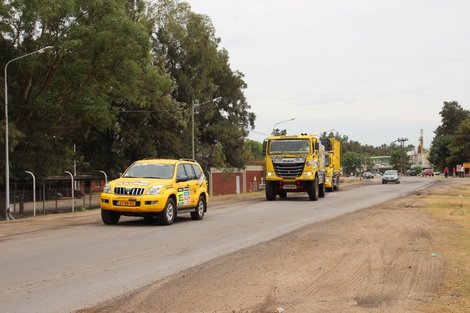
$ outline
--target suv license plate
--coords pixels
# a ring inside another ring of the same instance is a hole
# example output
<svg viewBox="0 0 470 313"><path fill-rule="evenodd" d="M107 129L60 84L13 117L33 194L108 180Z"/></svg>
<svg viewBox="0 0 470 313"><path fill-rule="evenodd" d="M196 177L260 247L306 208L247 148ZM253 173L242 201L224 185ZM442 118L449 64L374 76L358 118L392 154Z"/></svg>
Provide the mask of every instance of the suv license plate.
<svg viewBox="0 0 470 313"><path fill-rule="evenodd" d="M135 206L136 204L136 202L134 201L124 201L120 200L119 202L118 200L118 205L121 206Z"/></svg>

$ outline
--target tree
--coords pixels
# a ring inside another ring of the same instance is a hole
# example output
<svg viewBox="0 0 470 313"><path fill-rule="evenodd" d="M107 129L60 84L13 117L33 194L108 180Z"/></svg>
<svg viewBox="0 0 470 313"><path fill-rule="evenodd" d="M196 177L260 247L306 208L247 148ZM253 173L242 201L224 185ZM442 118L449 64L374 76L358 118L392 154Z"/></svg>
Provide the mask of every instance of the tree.
<svg viewBox="0 0 470 313"><path fill-rule="evenodd" d="M256 141L249 139L245 140L244 153L244 158L247 163L252 164L263 164L263 162L265 157L263 154L263 144L257 141Z"/></svg>
<svg viewBox="0 0 470 313"><path fill-rule="evenodd" d="M452 141L452 136L448 135L442 135L434 137L429 153L429 161L437 168L442 170L447 164L447 159L450 154L449 146Z"/></svg>
<svg viewBox="0 0 470 313"><path fill-rule="evenodd" d="M247 103L243 91L247 87L242 73L234 71L230 68L228 52L218 47L220 39L215 36L215 30L209 17L191 12L189 5L175 0L163 0L157 2L153 10L155 62L162 65L177 83L172 96L182 105L185 122L176 130L181 137L185 138L181 154L190 155L191 140L189 123L191 119L193 105L200 103L206 104L198 106L194 117L195 123L196 156L206 169L222 159L213 155L215 146L222 148L223 160L228 166L243 167L245 161L242 154L245 139L249 129L254 127L255 115L249 111L250 107ZM221 97L216 101L208 100Z"/></svg>
<svg viewBox="0 0 470 313"><path fill-rule="evenodd" d="M470 118L468 118L461 122L456 130L451 142L448 146L449 150L449 156L446 160L451 163L456 164L461 164L464 162L470 162Z"/></svg>
<svg viewBox="0 0 470 313"><path fill-rule="evenodd" d="M393 167L395 169L400 173L401 173L403 169L403 173L412 166L412 161L408 153L407 154L408 149L405 149L397 148L390 153L390 163Z"/></svg>
<svg viewBox="0 0 470 313"><path fill-rule="evenodd" d="M352 172L352 175L356 175L363 172L367 168L373 166L372 160L368 155L351 151L342 154L342 166L344 171L346 175L350 175Z"/></svg>
<svg viewBox="0 0 470 313"><path fill-rule="evenodd" d="M442 118L441 125L436 128L435 132L436 136L447 135L453 135L461 122L470 117L470 111L464 109L455 101L450 102L444 102L444 106L440 112Z"/></svg>
<svg viewBox="0 0 470 313"><path fill-rule="evenodd" d="M462 158L466 155L465 151L460 148L459 144L466 146L464 141L466 137L465 130L467 129L466 122L464 122L470 118L470 111L463 109L457 102L453 101L454 102L444 102L444 105L440 113L442 120L441 125L436 128L435 133L436 135L433 139L429 155L429 160L432 164L441 169L447 166L453 166L464 161Z"/></svg>
<svg viewBox="0 0 470 313"><path fill-rule="evenodd" d="M149 22L142 13L144 9L143 1L109 0L98 1L78 0L60 1L51 5L49 1L29 0L17 0L3 5L8 8L2 11L1 38L0 42L3 61L47 45L54 45L53 54L37 56L22 60L21 64L12 64L9 74L9 99L12 104L11 117L12 157L12 170L21 172L26 169L45 175L62 172L72 167L73 159L82 160L78 165L80 171L96 171L101 168L117 172L135 159L150 156L166 156L180 150L181 143L172 131L181 122L182 112L179 103L170 98L174 87L172 79L164 70L152 65Z"/></svg>

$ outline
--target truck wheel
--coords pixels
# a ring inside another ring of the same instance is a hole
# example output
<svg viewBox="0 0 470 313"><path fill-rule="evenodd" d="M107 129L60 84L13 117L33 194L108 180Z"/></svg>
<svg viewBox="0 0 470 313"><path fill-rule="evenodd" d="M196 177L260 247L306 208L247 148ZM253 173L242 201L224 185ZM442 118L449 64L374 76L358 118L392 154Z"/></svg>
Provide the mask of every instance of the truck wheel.
<svg viewBox="0 0 470 313"><path fill-rule="evenodd" d="M283 190L279 191L279 196L281 199L285 199L287 196L287 191Z"/></svg>
<svg viewBox="0 0 470 313"><path fill-rule="evenodd" d="M206 202L203 196L201 195L199 198L196 208L196 211L190 213L191 217L191 219L196 220L202 220L204 216L204 214L206 210Z"/></svg>
<svg viewBox="0 0 470 313"><path fill-rule="evenodd" d="M325 188L325 181L323 181L323 183L319 185L319 197L324 198L326 193L325 190L326 186Z"/></svg>
<svg viewBox="0 0 470 313"><path fill-rule="evenodd" d="M309 196L309 200L312 201L316 201L318 200L319 190L318 177L316 177L314 181L307 184L307 192Z"/></svg>
<svg viewBox="0 0 470 313"><path fill-rule="evenodd" d="M117 224L120 218L120 214L114 211L102 210L101 211L101 215L103 223L109 225L113 225Z"/></svg>
<svg viewBox="0 0 470 313"><path fill-rule="evenodd" d="M266 187L265 191L266 195L266 199L269 201L274 201L276 199L276 195L274 187L274 184L271 182L266 182Z"/></svg>
<svg viewBox="0 0 470 313"><path fill-rule="evenodd" d="M336 184L333 184L332 190L334 191L339 190L340 186L340 180L338 176L335 181L336 181Z"/></svg>
<svg viewBox="0 0 470 313"><path fill-rule="evenodd" d="M175 221L176 213L176 208L174 200L172 198L168 198L165 208L160 214L160 224L165 225L170 225Z"/></svg>

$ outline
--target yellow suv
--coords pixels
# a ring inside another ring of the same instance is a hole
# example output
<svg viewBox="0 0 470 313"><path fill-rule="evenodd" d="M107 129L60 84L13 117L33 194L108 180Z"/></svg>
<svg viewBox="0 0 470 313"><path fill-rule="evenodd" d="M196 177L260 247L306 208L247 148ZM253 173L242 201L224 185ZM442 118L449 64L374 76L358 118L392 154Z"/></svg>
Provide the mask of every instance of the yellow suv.
<svg viewBox="0 0 470 313"><path fill-rule="evenodd" d="M169 225L174 222L178 213L189 212L193 220L201 220L207 210L207 205L209 198L207 190L207 180L200 166L195 160L185 159L176 160L160 159L149 159L134 162L119 178L111 181L106 185L100 196L101 217L104 224L117 224L121 215L128 216L139 216L151 220L157 219L162 225Z"/></svg>

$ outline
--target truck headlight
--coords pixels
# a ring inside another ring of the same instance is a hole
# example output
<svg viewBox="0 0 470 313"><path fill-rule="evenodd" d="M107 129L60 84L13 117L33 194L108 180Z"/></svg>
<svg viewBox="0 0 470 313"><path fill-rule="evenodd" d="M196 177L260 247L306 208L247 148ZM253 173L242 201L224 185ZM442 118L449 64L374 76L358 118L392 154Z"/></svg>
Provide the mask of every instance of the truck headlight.
<svg viewBox="0 0 470 313"><path fill-rule="evenodd" d="M314 174L311 172L305 172L305 176L311 176Z"/></svg>
<svg viewBox="0 0 470 313"><path fill-rule="evenodd" d="M266 174L269 178L269 176L273 176L275 174L272 172L267 172Z"/></svg>
<svg viewBox="0 0 470 313"><path fill-rule="evenodd" d="M149 188L149 189L147 193L149 195L156 195L161 194L161 193L163 189L163 185L156 185Z"/></svg>

